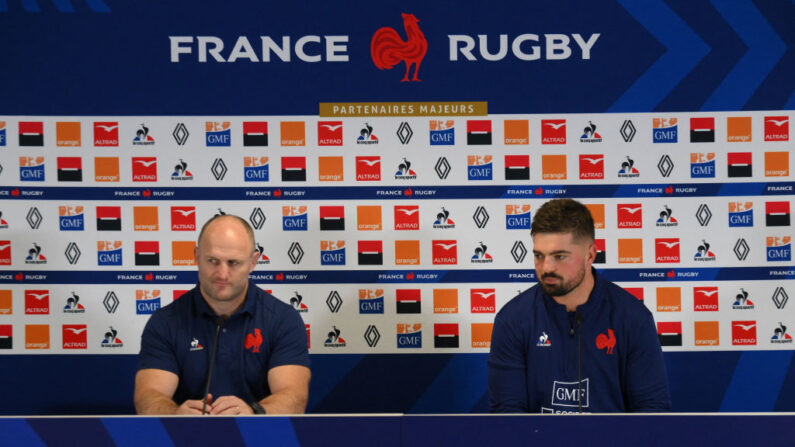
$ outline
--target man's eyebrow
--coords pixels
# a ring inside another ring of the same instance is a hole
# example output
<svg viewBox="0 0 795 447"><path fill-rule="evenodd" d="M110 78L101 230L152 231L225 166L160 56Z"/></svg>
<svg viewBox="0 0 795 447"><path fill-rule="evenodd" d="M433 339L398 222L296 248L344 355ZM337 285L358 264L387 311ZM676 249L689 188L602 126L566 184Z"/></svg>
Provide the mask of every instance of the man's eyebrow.
<svg viewBox="0 0 795 447"><path fill-rule="evenodd" d="M549 253L547 253L551 255L558 254L567 254L571 253L571 251L565 250L557 250ZM533 250L533 253L536 254L545 254L545 253L535 250Z"/></svg>

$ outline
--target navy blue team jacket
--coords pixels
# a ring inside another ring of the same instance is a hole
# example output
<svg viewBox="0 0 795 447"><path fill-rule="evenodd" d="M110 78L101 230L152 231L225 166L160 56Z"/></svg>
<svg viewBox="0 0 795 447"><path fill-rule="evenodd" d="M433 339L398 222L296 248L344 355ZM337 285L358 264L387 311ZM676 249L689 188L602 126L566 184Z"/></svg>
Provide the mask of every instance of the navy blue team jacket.
<svg viewBox="0 0 795 447"><path fill-rule="evenodd" d="M671 405L663 357L652 315L642 302L616 285L604 279L592 268L595 279L594 288L587 302L577 308L576 312L567 312L565 306L557 303L537 285L525 291L506 304L496 316L488 362L488 381L491 412L565 413L577 412L581 394L583 412L658 412L670 410ZM578 388L578 336L582 342L582 383ZM579 325L576 317L577 313L581 315Z"/></svg>

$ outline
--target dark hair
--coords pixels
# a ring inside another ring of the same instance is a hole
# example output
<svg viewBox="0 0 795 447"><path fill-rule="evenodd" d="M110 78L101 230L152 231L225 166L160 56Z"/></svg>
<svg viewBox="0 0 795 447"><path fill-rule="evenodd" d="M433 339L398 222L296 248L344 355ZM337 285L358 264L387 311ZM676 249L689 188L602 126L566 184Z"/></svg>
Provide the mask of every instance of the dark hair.
<svg viewBox="0 0 795 447"><path fill-rule="evenodd" d="M570 199L554 199L545 203L538 209L533 218L531 229L531 237L539 233L572 233L575 239L586 238L591 241L595 240L594 222L590 212L587 207L577 201Z"/></svg>
<svg viewBox="0 0 795 447"><path fill-rule="evenodd" d="M203 235L206 229L211 223L221 219L232 219L236 221L241 224L244 228L250 240L252 249L253 251L257 251L253 229L249 223L244 219L238 216L229 214L217 214L205 222L200 231L197 241L197 246L199 246Z"/></svg>

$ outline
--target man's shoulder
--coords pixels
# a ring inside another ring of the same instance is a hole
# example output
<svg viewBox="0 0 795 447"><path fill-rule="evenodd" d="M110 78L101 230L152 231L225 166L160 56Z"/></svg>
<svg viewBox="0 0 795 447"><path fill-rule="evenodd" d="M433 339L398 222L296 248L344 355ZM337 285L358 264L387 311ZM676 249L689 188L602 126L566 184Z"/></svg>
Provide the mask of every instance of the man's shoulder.
<svg viewBox="0 0 795 447"><path fill-rule="evenodd" d="M296 310L290 305L282 301L271 294L260 288L255 285L252 286L255 287L254 299L256 300L256 311L259 313L271 314L277 317L286 314L290 314Z"/></svg>
<svg viewBox="0 0 795 447"><path fill-rule="evenodd" d="M537 305L543 305L543 299L538 285L537 285L525 290L507 302L497 314L502 318L510 318L511 315L521 316L522 319L526 319L528 314L530 314L535 311Z"/></svg>

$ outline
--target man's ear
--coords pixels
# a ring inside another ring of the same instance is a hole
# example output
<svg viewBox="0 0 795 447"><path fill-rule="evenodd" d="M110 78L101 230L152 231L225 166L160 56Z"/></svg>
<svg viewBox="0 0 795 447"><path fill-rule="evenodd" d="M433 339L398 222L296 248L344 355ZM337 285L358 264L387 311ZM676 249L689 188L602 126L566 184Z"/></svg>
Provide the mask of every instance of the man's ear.
<svg viewBox="0 0 795 447"><path fill-rule="evenodd" d="M592 265L595 260L598 251L596 246L595 241L590 243L588 250L587 258L586 260L589 267Z"/></svg>
<svg viewBox="0 0 795 447"><path fill-rule="evenodd" d="M254 250L250 261L250 268L249 272L252 272L256 266L260 255L261 254L258 250Z"/></svg>

